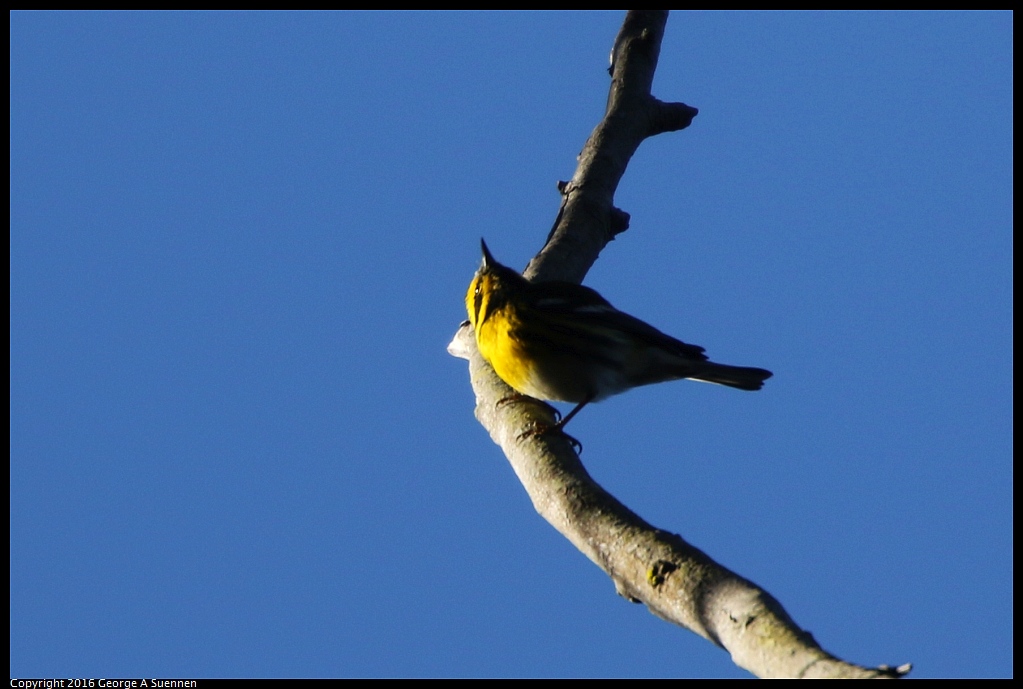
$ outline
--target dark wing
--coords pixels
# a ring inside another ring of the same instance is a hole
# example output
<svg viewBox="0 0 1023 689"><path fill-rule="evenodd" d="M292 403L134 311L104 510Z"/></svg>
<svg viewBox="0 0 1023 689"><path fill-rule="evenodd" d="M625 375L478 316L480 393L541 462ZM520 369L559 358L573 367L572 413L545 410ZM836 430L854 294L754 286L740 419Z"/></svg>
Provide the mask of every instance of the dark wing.
<svg viewBox="0 0 1023 689"><path fill-rule="evenodd" d="M618 310L593 289L572 283L551 281L537 284L543 288L535 292L532 299L532 307L552 315L561 315L575 319L592 329L608 328L619 331L651 346L661 348L681 356L698 361L707 361L702 347L685 343L664 333L640 319Z"/></svg>

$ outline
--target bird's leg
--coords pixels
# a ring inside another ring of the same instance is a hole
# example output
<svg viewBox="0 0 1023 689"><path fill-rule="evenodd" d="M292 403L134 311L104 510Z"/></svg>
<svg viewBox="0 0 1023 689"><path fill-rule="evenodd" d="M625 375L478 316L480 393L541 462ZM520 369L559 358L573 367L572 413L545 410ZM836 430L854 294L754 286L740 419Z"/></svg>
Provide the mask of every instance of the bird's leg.
<svg viewBox="0 0 1023 689"><path fill-rule="evenodd" d="M566 438L570 443L579 455L582 451L582 443L575 438L564 432L563 427L584 407L594 399L592 395L580 403L565 416L553 425L547 426L547 425L536 427L519 435L520 440L527 437L541 435L553 432L557 432Z"/></svg>
<svg viewBox="0 0 1023 689"><path fill-rule="evenodd" d="M561 430L579 411L593 400L594 396L591 395L580 403L574 408L563 418L559 421L556 424L552 429L557 428L555 429Z"/></svg>

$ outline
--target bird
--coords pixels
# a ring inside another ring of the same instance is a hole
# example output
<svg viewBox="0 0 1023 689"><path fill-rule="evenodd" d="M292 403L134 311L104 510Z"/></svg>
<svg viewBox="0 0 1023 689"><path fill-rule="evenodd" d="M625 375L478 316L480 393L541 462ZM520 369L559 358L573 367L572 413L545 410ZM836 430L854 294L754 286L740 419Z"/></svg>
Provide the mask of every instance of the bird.
<svg viewBox="0 0 1023 689"><path fill-rule="evenodd" d="M732 366L709 361L703 347L683 342L612 306L604 297L590 287L563 281L533 282L495 260L482 238L482 263L471 282L464 301L480 354L516 393L540 400L570 403L577 405L554 425L541 430L561 430L583 407L636 387L679 379L691 379L749 391L760 390L773 372L760 368Z"/></svg>

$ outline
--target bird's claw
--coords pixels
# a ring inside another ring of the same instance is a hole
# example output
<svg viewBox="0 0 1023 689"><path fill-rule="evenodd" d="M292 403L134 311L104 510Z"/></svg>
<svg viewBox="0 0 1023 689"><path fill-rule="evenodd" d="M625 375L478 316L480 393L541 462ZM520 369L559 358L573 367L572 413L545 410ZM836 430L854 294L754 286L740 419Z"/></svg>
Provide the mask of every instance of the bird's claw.
<svg viewBox="0 0 1023 689"><path fill-rule="evenodd" d="M556 433L564 438L570 443L577 454L582 454L583 445L579 440L563 431L560 423L552 425L538 425L520 434L517 438L520 441L530 437L536 437L548 434Z"/></svg>
<svg viewBox="0 0 1023 689"><path fill-rule="evenodd" d="M562 417L559 410L543 401L514 391L513 393L500 399L496 404L498 408L506 404L519 401L525 401L530 402L545 408L555 418L555 424L559 423Z"/></svg>
<svg viewBox="0 0 1023 689"><path fill-rule="evenodd" d="M515 392L497 401L496 406L500 407L506 404L519 401L527 401L543 407L553 416L555 423L551 424L535 424L534 427L520 434L517 438L520 441L528 438L556 432L568 440L578 454L582 453L582 443L562 430L562 414L555 407L535 398Z"/></svg>

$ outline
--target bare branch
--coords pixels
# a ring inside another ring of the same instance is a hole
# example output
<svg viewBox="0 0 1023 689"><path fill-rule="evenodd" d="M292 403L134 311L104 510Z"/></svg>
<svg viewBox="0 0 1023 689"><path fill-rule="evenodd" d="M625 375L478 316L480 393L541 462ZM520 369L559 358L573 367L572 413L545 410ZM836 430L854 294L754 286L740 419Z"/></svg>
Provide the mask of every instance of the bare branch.
<svg viewBox="0 0 1023 689"><path fill-rule="evenodd" d="M449 347L450 353L469 360L470 377L477 397L476 416L506 455L539 513L612 578L619 593L631 601L644 603L656 615L691 630L727 650L736 664L761 677L827 677L892 678L908 673L910 666L869 668L847 663L825 652L809 633L799 628L771 594L719 564L675 534L652 527L598 485L586 471L568 440L563 435L522 435L538 423L553 424L548 407L525 400L497 406L512 393L477 352L471 329L462 327ZM605 116L585 144L573 180L562 185L563 203L545 246L524 272L532 280L581 280L607 242L628 227L628 215L613 206L614 193L631 157L645 138L687 127L698 111L681 103L661 103L650 94L667 12L633 11L628 14L612 50L612 82Z"/></svg>
<svg viewBox="0 0 1023 689"><path fill-rule="evenodd" d="M629 13L616 39L612 53L612 80L605 116L594 130L580 153L576 172L571 181L560 185L563 196L562 211L546 245L527 268L523 275L534 280L556 279L580 282L604 246L625 227L618 220L622 212L612 207L614 195L630 159L644 139L662 133L688 127L698 110L682 103L663 103L652 96L650 90L657 63L667 14L663 12L633 11Z"/></svg>

